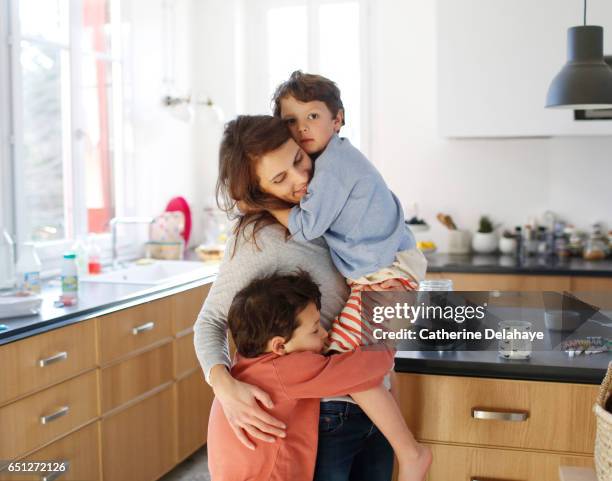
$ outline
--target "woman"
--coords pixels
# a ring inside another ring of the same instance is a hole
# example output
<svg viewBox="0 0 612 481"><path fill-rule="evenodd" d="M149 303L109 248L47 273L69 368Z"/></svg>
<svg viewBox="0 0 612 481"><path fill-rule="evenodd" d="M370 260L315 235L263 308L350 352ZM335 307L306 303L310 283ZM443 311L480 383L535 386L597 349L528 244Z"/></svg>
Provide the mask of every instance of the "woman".
<svg viewBox="0 0 612 481"><path fill-rule="evenodd" d="M207 380L211 385L237 437L247 446L254 447L251 438L274 443L274 436L284 436L284 426L259 406L258 402L270 409L273 405L269 396L257 387L234 380L228 370L230 363L227 339L227 312L234 295L252 279L278 270L293 271L298 268L308 271L321 288L322 296L321 322L327 329L344 305L348 295L347 285L332 263L327 245L321 238L307 244L290 240L287 231L266 210L290 207L299 202L312 175L313 166L310 157L291 139L288 129L280 119L269 116L241 116L227 125L221 145L217 195L226 211L234 211L238 202L245 214L238 218L234 235L228 242L223 263L194 327L196 351ZM316 481L390 481L393 465L393 452L387 441L356 404L344 398L322 400L319 428L319 440L315 477Z"/></svg>

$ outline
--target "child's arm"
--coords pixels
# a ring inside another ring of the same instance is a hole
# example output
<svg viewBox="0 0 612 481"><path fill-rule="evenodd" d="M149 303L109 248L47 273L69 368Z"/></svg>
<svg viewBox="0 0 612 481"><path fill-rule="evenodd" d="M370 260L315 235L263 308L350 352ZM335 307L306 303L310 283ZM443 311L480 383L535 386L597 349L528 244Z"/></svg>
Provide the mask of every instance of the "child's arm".
<svg viewBox="0 0 612 481"><path fill-rule="evenodd" d="M311 352L301 352L279 357L273 361L277 377L287 396L292 399L315 398L345 395L349 393L366 390L381 384L383 377L391 368L393 364L393 351L378 348L365 350L359 348L354 351L329 356L325 356Z"/></svg>
<svg viewBox="0 0 612 481"><path fill-rule="evenodd" d="M308 193L302 198L301 202L290 210L287 227L295 240L305 242L318 238L324 234L345 207L351 191L346 185L331 172L321 172L318 176L316 172L308 187Z"/></svg>

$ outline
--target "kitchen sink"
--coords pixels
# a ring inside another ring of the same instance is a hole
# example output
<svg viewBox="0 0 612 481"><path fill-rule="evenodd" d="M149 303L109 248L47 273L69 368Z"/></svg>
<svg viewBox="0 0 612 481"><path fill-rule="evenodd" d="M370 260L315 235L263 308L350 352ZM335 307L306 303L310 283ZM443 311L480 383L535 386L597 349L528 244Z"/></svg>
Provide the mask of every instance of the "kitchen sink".
<svg viewBox="0 0 612 481"><path fill-rule="evenodd" d="M180 283L215 275L218 271L219 263L206 263L190 261L156 260L149 264L142 265L134 264L124 268L110 271L97 275L92 275L80 278L80 282L99 283L128 284L151 285L157 285L169 283Z"/></svg>

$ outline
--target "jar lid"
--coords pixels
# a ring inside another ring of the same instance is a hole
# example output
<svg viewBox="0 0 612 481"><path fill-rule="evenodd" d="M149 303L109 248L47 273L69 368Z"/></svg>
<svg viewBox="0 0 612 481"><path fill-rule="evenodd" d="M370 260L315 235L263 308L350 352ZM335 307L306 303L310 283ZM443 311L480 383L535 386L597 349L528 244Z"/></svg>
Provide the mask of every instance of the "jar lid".
<svg viewBox="0 0 612 481"><path fill-rule="evenodd" d="M76 254L73 252L68 252L63 255L64 260L65 259L76 259Z"/></svg>

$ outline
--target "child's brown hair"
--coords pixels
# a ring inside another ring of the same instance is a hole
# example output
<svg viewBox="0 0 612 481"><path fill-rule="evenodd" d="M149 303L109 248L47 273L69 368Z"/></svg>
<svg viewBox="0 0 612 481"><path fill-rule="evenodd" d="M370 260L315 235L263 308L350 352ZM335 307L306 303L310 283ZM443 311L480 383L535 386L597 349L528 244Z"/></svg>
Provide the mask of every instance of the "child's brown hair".
<svg viewBox="0 0 612 481"><path fill-rule="evenodd" d="M333 118L342 110L342 125L345 125L345 112L341 98L340 90L334 82L320 75L304 73L299 70L292 73L288 80L279 85L273 95L273 115L280 118L281 112L281 99L291 96L301 102L320 101L324 103L330 111Z"/></svg>
<svg viewBox="0 0 612 481"><path fill-rule="evenodd" d="M321 309L321 294L319 288L307 272L300 270L292 274L282 274L276 273L253 280L234 297L228 313L228 325L238 351L244 357L255 357L264 353L269 340L276 336L282 336L287 342L291 339L293 332L300 326L297 316L311 302L315 303L317 309Z"/></svg>

